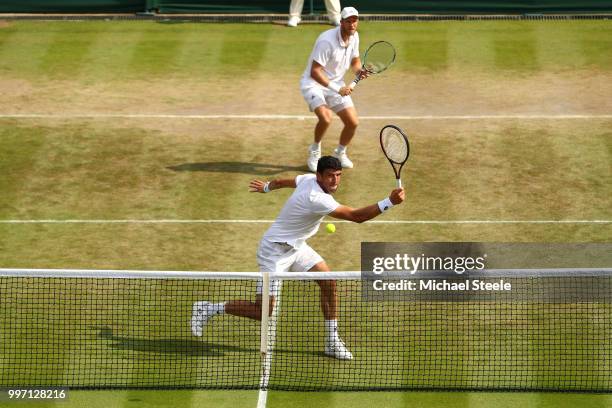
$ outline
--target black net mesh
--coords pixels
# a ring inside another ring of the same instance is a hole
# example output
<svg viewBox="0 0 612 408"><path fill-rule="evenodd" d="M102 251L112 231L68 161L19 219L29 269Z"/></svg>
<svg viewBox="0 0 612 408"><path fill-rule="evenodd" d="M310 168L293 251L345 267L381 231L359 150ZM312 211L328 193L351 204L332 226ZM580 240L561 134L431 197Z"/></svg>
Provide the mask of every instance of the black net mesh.
<svg viewBox="0 0 612 408"><path fill-rule="evenodd" d="M339 360L325 355L326 331L320 303L320 288L313 281L285 281L271 321L276 322L269 353L269 390L393 390L418 389L612 391L612 306L608 300L612 286L612 276L585 277L572 275L547 279L543 287L541 277L514 277L512 297L462 299L429 299L365 300L361 280L336 280L338 299L338 334L352 354L353 360ZM0 387L29 386L56 386L76 388L180 388L258 389L262 379L262 361L260 355L260 321L225 314L214 315L203 327L203 337L193 336L190 325L194 301L208 301L212 305L235 299L255 302L255 279L225 280L90 278L50 278L0 277Z"/></svg>

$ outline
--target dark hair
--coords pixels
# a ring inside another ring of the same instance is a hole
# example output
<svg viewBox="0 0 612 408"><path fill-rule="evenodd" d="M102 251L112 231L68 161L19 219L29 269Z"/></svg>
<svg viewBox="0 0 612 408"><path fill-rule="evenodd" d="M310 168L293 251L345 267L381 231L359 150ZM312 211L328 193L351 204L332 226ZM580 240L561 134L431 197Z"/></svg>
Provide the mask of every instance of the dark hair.
<svg viewBox="0 0 612 408"><path fill-rule="evenodd" d="M322 174L325 170L330 169L334 170L334 171L343 169L339 159L335 157L331 156L322 156L319 160L317 166L317 172Z"/></svg>

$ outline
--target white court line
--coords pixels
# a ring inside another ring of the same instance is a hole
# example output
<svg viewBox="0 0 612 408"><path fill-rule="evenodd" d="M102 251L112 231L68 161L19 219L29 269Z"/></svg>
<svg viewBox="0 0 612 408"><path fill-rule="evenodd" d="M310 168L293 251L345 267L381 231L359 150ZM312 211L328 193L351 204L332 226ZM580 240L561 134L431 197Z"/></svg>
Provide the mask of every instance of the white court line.
<svg viewBox="0 0 612 408"><path fill-rule="evenodd" d="M271 224L275 220L259 219L147 219L50 219L14 219L10 220L0 220L0 224ZM369 224L438 224L442 225L451 224L611 224L612 220L599 219L591 220L577 220L568 219L564 220L373 220L366 222ZM346 223L353 223L350 221L330 219L321 222Z"/></svg>
<svg viewBox="0 0 612 408"><path fill-rule="evenodd" d="M132 114L112 113L104 114L90 113L58 114L16 113L12 114L0 114L0 118L10 118L14 119L27 118L72 119L120 118L133 119L232 119L241 120L239 119L253 120L314 120L317 118L313 115L259 115L255 114L235 115L230 114L208 115L170 114ZM524 119L531 120L554 119L612 119L612 114L505 114L503 115L368 115L360 116L360 120L484 120L507 119Z"/></svg>

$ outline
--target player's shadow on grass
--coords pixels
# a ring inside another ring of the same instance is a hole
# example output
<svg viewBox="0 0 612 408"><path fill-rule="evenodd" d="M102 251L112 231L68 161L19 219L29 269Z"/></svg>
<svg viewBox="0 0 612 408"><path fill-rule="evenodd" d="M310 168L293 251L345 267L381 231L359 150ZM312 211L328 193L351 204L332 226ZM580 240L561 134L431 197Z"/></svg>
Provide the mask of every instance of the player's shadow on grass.
<svg viewBox="0 0 612 408"><path fill-rule="evenodd" d="M235 346L219 344L204 341L181 339L158 339L136 338L125 336L116 336L110 327L93 327L91 328L98 331L97 337L101 339L111 341L110 347L115 349L168 354L179 354L187 356L223 356L227 353L243 352L254 353L259 352L259 348L247 348Z"/></svg>
<svg viewBox="0 0 612 408"><path fill-rule="evenodd" d="M92 329L98 331L97 337L101 339L111 341L111 347L116 349L168 354L181 354L187 356L209 356L218 357L232 352L259 353L259 348L249 348L219 344L197 340L175 339L154 339L136 338L115 335L110 327L104 326L90 327ZM326 357L323 352L285 349L279 347L274 350L275 353L282 354L296 354L309 355L319 357Z"/></svg>
<svg viewBox="0 0 612 408"><path fill-rule="evenodd" d="M188 171L216 172L223 173L239 173L255 175L264 175L268 176L290 171L303 172L307 172L308 168L305 166L291 166L275 164L252 163L246 162L201 162L199 163L186 163L167 167L168 169L179 172Z"/></svg>
<svg viewBox="0 0 612 408"><path fill-rule="evenodd" d="M274 354L280 355L281 354L285 354L289 356L297 354L304 355L319 357L323 358L330 359L330 357L326 356L324 352L323 351L303 350L298 351L296 350L290 349L286 349L278 346L274 348Z"/></svg>

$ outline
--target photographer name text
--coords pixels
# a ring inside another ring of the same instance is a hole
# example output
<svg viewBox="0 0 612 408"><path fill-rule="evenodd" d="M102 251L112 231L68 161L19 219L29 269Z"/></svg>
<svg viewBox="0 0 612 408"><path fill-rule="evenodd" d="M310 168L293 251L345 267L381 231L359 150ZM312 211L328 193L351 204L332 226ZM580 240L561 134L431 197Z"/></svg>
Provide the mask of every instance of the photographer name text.
<svg viewBox="0 0 612 408"><path fill-rule="evenodd" d="M374 290L379 291L447 291L511 291L512 287L511 283L501 279L497 281L486 281L475 279L468 279L461 281L449 281L445 279L420 279L416 280L412 279L403 279L391 282L379 279L372 281L372 286Z"/></svg>

